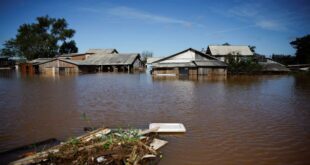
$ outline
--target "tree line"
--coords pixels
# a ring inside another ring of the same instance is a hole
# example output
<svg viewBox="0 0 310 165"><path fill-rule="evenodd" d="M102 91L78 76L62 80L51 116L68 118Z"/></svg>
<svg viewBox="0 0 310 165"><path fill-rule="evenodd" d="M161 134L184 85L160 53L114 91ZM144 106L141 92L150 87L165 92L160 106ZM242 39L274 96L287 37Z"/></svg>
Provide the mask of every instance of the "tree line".
<svg viewBox="0 0 310 165"><path fill-rule="evenodd" d="M38 58L49 58L54 57L61 54L74 53L78 52L75 41L72 39L75 33L75 30L68 28L68 22L63 18L50 18L47 14L46 16L38 17L36 18L36 22L29 24L23 24L18 28L17 33L15 37L8 40L3 44L4 48L1 49L1 56L23 56L30 60Z"/></svg>

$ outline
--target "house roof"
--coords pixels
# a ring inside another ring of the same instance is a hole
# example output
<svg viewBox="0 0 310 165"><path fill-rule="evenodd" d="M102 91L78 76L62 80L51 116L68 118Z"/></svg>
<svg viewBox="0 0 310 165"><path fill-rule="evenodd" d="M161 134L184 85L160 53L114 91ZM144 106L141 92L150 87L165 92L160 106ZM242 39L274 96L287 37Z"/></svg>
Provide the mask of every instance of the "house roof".
<svg viewBox="0 0 310 165"><path fill-rule="evenodd" d="M57 58L37 58L39 59L35 59L29 62L30 63L33 65L39 65L50 62L56 60L62 61L76 65L80 65L82 61L74 60L65 59Z"/></svg>
<svg viewBox="0 0 310 165"><path fill-rule="evenodd" d="M65 54L58 56L61 57L68 57L79 56L84 55L91 54L93 53L71 53L69 54Z"/></svg>
<svg viewBox="0 0 310 165"><path fill-rule="evenodd" d="M136 59L141 56L137 53L133 53L129 54L99 54L90 56L89 58L83 61L81 61L81 65L129 65L133 64Z"/></svg>
<svg viewBox="0 0 310 165"><path fill-rule="evenodd" d="M226 63L223 62L214 57L211 56L203 53L192 48L189 48L185 50L167 57L160 59L152 63L152 67L155 68L165 68L182 67L223 67L227 67ZM171 59L173 57L183 53L189 51L195 52L195 54L199 54L200 56L205 57L205 61L204 59L196 59L192 61L184 62L170 62L169 59ZM166 62L161 62L164 61Z"/></svg>
<svg viewBox="0 0 310 165"><path fill-rule="evenodd" d="M201 52L192 48L187 48L189 49L186 49L182 51L169 56L165 57L153 62L153 63L157 63L168 59L183 53L188 51L192 51L195 52L195 53L207 58L210 59L219 60L216 58Z"/></svg>
<svg viewBox="0 0 310 165"><path fill-rule="evenodd" d="M164 57L149 57L151 58L147 58L147 62L145 63L150 64L163 58Z"/></svg>
<svg viewBox="0 0 310 165"><path fill-rule="evenodd" d="M227 64L221 61L216 58L201 52L196 50L192 48L189 48L185 50L172 55L158 60L152 63L152 66L155 68L174 67L207 67L205 66L212 67L227 67ZM163 61L168 60L173 57L188 51L192 51L196 53L194 54L199 54L200 56L205 57L205 60L202 59L190 61L188 62L161 62Z"/></svg>
<svg viewBox="0 0 310 165"><path fill-rule="evenodd" d="M211 55L228 55L230 54L235 55L252 56L253 54L253 53L248 46L244 45L209 45L208 48L209 51L210 49Z"/></svg>
<svg viewBox="0 0 310 165"><path fill-rule="evenodd" d="M57 58L39 58L35 59L28 62L34 65L39 65L43 63L49 62L54 60Z"/></svg>
<svg viewBox="0 0 310 165"><path fill-rule="evenodd" d="M113 48L109 48L107 49L90 49L87 51L85 52L87 53L102 54L110 54L117 53L119 52L115 49Z"/></svg>
<svg viewBox="0 0 310 165"><path fill-rule="evenodd" d="M284 65L275 61L274 62L271 58L270 60L268 57L266 62L259 62L259 63L262 67L262 71L277 72L288 72L291 70L289 69Z"/></svg>

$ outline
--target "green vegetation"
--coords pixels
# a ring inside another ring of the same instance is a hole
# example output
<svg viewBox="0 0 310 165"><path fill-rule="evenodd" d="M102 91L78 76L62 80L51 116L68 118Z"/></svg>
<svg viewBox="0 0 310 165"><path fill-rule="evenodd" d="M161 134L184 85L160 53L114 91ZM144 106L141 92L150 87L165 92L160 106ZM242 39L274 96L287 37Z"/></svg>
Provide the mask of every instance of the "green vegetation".
<svg viewBox="0 0 310 165"><path fill-rule="evenodd" d="M293 41L289 43L296 49L296 61L300 64L309 64L310 62L310 34L309 34L305 36L300 38L297 38Z"/></svg>
<svg viewBox="0 0 310 165"><path fill-rule="evenodd" d="M70 39L75 35L75 30L68 28L68 24L64 18L60 18L58 19L47 16L37 17L36 22L29 24L24 24L19 27L17 32L16 37L8 40L3 44L4 48L1 51L1 55L8 56L24 56L29 60L41 57L53 57L58 54L65 53L74 53L78 51L74 41ZM62 42L61 49L59 49L59 46Z"/></svg>
<svg viewBox="0 0 310 165"><path fill-rule="evenodd" d="M261 65L260 65L251 58L241 58L240 56L236 56L228 55L227 61L228 65L228 72L231 74L240 74L247 73L245 74L252 73L253 73L261 71L262 67Z"/></svg>
<svg viewBox="0 0 310 165"><path fill-rule="evenodd" d="M280 63L284 65L290 65L295 64L297 63L296 58L295 56L287 55L277 54L273 54L272 56L272 60L273 60Z"/></svg>
<svg viewBox="0 0 310 165"><path fill-rule="evenodd" d="M296 49L296 51L295 56L287 55L279 55L273 54L272 57L273 60L285 65L300 64L309 64L310 62L310 34L307 35L300 38L297 38L293 41L289 43Z"/></svg>
<svg viewBox="0 0 310 165"><path fill-rule="evenodd" d="M113 134L103 135L101 136L100 141L104 141L107 143L103 144L103 148L107 150L108 149L112 146L115 145L123 145L135 143L139 141L141 136L139 134L139 130L137 129L127 129L125 130L121 129L117 129Z"/></svg>
<svg viewBox="0 0 310 165"><path fill-rule="evenodd" d="M75 146L79 144L80 143L79 139L75 138L71 138L68 140L68 144L73 145L71 146Z"/></svg>

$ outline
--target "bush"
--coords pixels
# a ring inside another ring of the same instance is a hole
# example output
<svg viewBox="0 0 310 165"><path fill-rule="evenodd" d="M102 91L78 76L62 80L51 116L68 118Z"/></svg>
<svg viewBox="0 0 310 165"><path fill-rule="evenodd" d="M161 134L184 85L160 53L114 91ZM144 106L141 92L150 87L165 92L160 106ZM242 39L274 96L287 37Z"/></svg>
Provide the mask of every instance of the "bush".
<svg viewBox="0 0 310 165"><path fill-rule="evenodd" d="M234 56L230 55L229 54L227 62L228 64L228 72L232 74L250 73L259 72L262 70L262 66L260 65L251 58L243 58L237 55L238 56Z"/></svg>

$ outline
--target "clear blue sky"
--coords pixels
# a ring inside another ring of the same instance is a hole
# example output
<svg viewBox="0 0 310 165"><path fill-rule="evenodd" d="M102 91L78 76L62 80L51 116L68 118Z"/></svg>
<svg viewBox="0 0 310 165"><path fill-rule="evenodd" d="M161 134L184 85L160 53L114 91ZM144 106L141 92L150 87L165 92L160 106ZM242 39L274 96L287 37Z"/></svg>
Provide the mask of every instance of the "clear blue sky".
<svg viewBox="0 0 310 165"><path fill-rule="evenodd" d="M155 56L163 56L172 54L190 47L200 50L210 44L221 44L226 42L239 45L256 45L258 53L269 55L273 53L290 54L294 54L295 50L290 46L289 42L296 38L310 33L310 1L304 0L279 0L275 1L265 0L250 0L246 1L240 0L219 0L215 1L199 0L117 0L84 0L80 1L70 0L49 1L41 0L1 0L0 11L1 26L0 37L0 43L15 36L18 28L21 24L34 22L36 17L47 15L57 18L64 17L69 24L69 27L75 29L76 33L74 38L79 48L79 52L83 52L90 48L116 48L121 52L141 52L145 50L152 51Z"/></svg>

